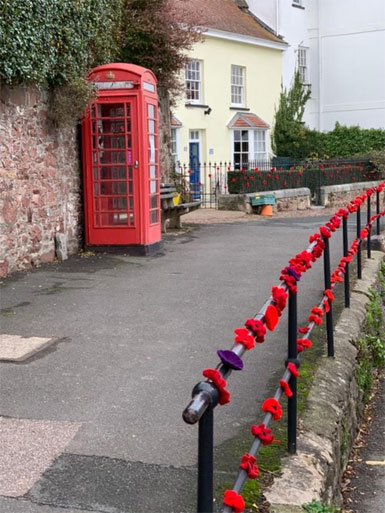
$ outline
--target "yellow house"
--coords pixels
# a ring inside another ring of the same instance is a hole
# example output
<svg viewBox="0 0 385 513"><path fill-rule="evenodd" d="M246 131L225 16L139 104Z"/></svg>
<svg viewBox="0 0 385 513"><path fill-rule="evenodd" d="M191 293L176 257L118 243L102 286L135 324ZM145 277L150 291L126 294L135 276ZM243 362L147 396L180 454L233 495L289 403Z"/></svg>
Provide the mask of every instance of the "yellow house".
<svg viewBox="0 0 385 513"><path fill-rule="evenodd" d="M179 99L173 111L172 128L172 151L174 160L189 169L191 183L205 182L203 163L225 163L236 169L254 166L256 161L267 160L271 154L270 131L281 88L282 54L287 45L257 19L247 11L247 3L243 0L188 0L189 9L203 13L205 29L203 41L196 44L190 53L184 76L186 95Z"/></svg>

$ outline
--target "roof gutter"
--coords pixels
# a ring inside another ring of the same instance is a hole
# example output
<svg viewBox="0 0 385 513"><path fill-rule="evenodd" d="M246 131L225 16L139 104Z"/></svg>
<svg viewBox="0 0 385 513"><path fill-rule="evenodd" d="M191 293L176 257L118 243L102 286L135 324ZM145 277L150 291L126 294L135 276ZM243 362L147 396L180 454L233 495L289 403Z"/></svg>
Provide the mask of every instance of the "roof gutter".
<svg viewBox="0 0 385 513"><path fill-rule="evenodd" d="M252 45L257 46L265 47L269 48L283 51L287 49L288 45L289 44L282 42L283 43L271 41L265 39L259 38L252 36L234 33L220 30L216 29L209 28L204 31L203 35L215 38L223 39Z"/></svg>

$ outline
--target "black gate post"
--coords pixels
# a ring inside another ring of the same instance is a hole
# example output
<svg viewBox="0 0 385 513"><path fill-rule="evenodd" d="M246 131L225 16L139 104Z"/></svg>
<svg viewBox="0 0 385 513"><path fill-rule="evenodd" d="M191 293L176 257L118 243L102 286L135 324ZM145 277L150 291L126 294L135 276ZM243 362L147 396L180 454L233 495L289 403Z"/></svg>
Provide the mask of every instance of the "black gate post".
<svg viewBox="0 0 385 513"><path fill-rule="evenodd" d="M213 513L213 445L214 441L213 430L214 416L213 409L210 405L199 420L198 458L198 504L197 513Z"/></svg>
<svg viewBox="0 0 385 513"><path fill-rule="evenodd" d="M350 286L349 267L349 263L346 263L345 266L344 284L345 298L345 307L350 309ZM348 225L347 218L343 216L343 253L346 258L348 255Z"/></svg>
<svg viewBox="0 0 385 513"><path fill-rule="evenodd" d="M370 259L371 257L371 232L370 227L368 227L367 246L367 258ZM371 214L371 196L368 196L367 199L367 222L369 225Z"/></svg>
<svg viewBox="0 0 385 513"><path fill-rule="evenodd" d="M380 212L380 192L377 188L376 193L376 214L378 215ZM377 220L377 235L380 235L380 217L378 217Z"/></svg>
<svg viewBox="0 0 385 513"><path fill-rule="evenodd" d="M328 353L328 357L334 357L334 344L333 323L332 304L330 304L330 311L326 314L327 328L327 339ZM324 254L324 277L325 289L330 289L331 285L331 278L330 257L329 238L324 238L325 245Z"/></svg>
<svg viewBox="0 0 385 513"><path fill-rule="evenodd" d="M356 236L359 240L358 250L357 255L357 275L358 279L362 279L362 241L360 240L361 228L361 209L362 208L358 207L357 212L357 219L356 217L357 225L357 229Z"/></svg>
<svg viewBox="0 0 385 513"><path fill-rule="evenodd" d="M297 378L292 375L289 381L289 385L293 395L288 398L288 450L289 454L296 454L297 422ZM299 363L297 359L298 354L297 351L297 294L289 292L288 332L288 358L287 363L292 361L297 367Z"/></svg>

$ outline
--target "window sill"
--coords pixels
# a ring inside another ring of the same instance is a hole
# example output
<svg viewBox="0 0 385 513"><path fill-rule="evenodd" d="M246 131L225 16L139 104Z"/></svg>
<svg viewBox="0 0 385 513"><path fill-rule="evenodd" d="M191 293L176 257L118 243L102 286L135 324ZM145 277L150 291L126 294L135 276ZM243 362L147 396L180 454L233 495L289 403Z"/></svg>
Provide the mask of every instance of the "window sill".
<svg viewBox="0 0 385 513"><path fill-rule="evenodd" d="M196 103L185 103L185 107L201 108L205 108L205 109L209 107L208 105Z"/></svg>
<svg viewBox="0 0 385 513"><path fill-rule="evenodd" d="M243 111L250 111L250 108L243 107L231 106L229 108L230 110Z"/></svg>
<svg viewBox="0 0 385 513"><path fill-rule="evenodd" d="M292 7L298 8L304 10L305 10L305 7L301 5L295 4L293 2Z"/></svg>

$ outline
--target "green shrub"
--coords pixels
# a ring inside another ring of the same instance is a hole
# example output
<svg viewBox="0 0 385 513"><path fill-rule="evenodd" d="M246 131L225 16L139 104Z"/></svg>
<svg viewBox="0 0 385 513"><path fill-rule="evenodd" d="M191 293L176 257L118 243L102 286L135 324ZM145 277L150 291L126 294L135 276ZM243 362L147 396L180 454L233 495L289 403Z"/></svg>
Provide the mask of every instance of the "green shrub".
<svg viewBox="0 0 385 513"><path fill-rule="evenodd" d="M302 507L306 512L311 513L337 513L339 510L331 506L328 506L318 501L315 501L315 500L310 503L302 505Z"/></svg>
<svg viewBox="0 0 385 513"><path fill-rule="evenodd" d="M111 61L115 54L120 26L122 0L8 0L0 3L0 82L12 85L26 83L59 85L72 82L78 78L85 76L93 66Z"/></svg>

